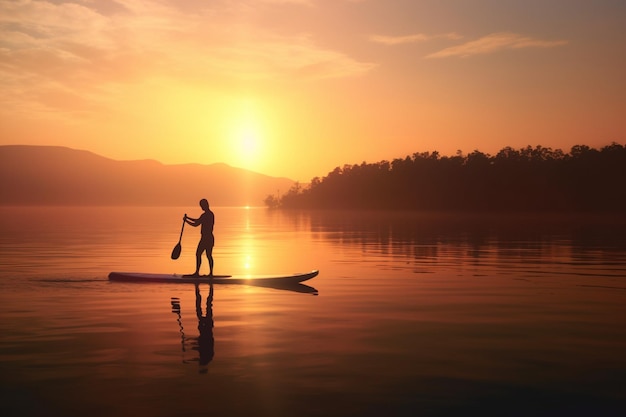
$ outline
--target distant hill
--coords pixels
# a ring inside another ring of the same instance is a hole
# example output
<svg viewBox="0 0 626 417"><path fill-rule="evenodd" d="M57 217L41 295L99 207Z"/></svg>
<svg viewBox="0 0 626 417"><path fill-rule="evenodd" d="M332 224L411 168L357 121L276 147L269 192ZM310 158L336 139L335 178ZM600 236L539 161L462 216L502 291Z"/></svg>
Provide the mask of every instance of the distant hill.
<svg viewBox="0 0 626 417"><path fill-rule="evenodd" d="M203 165L199 164L165 165L154 160L119 161L106 158L90 152L62 147L42 146L10 145L0 147L0 205L150 205L169 206L186 205L206 197L213 206L260 206L267 195L287 191L295 182L286 178L276 178L222 164Z"/></svg>

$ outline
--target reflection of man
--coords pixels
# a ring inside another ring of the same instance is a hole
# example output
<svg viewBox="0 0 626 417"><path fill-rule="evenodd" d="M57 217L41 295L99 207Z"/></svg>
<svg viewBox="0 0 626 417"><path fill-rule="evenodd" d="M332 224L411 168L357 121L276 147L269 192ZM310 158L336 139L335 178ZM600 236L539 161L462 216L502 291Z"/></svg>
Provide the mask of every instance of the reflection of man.
<svg viewBox="0 0 626 417"><path fill-rule="evenodd" d="M197 349L199 353L199 366L204 367L210 362L211 362L214 356L214 342L213 329L214 325L212 308L213 294L213 283L210 283L210 287L206 302L206 315L203 316L202 311L202 301L199 284L195 284L196 298L196 311L199 322L198 325L199 335L197 339ZM206 372L207 368L199 370L201 372Z"/></svg>
<svg viewBox="0 0 626 417"><path fill-rule="evenodd" d="M214 225L214 213L209 208L209 204L206 199L202 199L199 203L204 212L200 217L196 219L184 216L184 221L188 224L194 227L201 225L201 238L198 244L196 252L196 268L194 276L199 276L202 255L205 251L208 259L210 271L209 275L213 276L213 262L212 252L214 245L214 237L213 233Z"/></svg>

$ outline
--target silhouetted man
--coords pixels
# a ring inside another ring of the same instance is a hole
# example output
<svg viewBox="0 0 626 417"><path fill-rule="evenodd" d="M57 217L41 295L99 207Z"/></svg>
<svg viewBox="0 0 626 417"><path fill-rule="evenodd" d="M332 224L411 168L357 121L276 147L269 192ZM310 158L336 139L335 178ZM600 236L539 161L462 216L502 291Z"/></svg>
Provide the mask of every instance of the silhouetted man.
<svg viewBox="0 0 626 417"><path fill-rule="evenodd" d="M209 208L209 204L206 199L202 199L199 203L204 212L200 217L196 219L184 216L184 221L188 224L194 227L201 226L201 238L198 244L196 252L196 270L193 276L199 276L202 254L206 252L209 264L210 271L209 276L213 276L213 267L214 263L212 255L212 251L214 246L214 237L213 233L214 225L214 213Z"/></svg>

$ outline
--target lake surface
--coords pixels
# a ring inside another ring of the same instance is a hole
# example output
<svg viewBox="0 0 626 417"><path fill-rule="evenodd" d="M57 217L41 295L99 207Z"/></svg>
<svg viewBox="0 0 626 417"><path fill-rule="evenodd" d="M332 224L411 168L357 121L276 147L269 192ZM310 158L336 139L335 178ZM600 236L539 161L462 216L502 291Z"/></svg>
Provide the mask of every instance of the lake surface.
<svg viewBox="0 0 626 417"><path fill-rule="evenodd" d="M575 415L622 416L626 410L626 221L617 216L499 216L374 212L284 212L255 208L216 208L215 274L291 273L319 269L321 275L306 283L314 293L237 285L198 286L191 284L140 284L108 282L109 271L192 273L199 230L186 226L179 260L170 260L170 252L178 240L183 213L198 216L198 207L178 208L0 208L1 396L0 412L5 416L428 416L468 415L533 416Z"/></svg>

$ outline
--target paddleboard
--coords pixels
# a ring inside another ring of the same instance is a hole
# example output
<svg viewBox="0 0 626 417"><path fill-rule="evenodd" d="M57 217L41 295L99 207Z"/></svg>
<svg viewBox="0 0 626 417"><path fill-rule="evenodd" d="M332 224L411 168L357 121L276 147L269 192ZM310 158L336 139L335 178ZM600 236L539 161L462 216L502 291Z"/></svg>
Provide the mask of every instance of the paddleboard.
<svg viewBox="0 0 626 417"><path fill-rule="evenodd" d="M136 272L111 272L108 279L112 281L137 282L177 283L198 283L233 284L267 285L278 284L296 284L313 278L319 274L319 270L313 270L309 272L286 275L216 275L212 277L204 275L199 276L172 274L142 273Z"/></svg>

